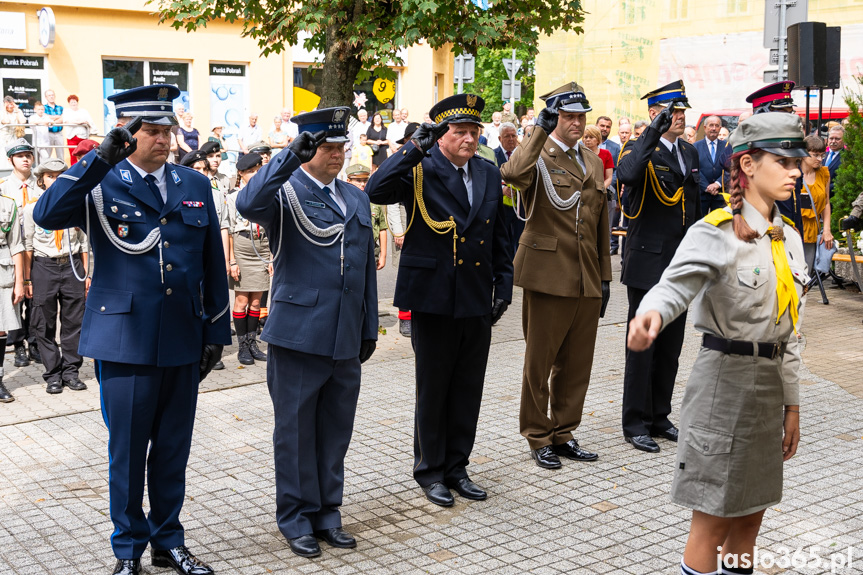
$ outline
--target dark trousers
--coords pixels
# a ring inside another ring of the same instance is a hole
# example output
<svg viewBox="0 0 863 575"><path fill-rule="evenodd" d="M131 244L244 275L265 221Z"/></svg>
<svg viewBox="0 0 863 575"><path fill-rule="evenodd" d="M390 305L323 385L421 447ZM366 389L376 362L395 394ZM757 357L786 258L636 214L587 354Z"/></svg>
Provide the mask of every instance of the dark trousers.
<svg viewBox="0 0 863 575"><path fill-rule="evenodd" d="M274 409L275 426L273 435L276 489L276 514L278 527L286 538L291 539L342 525L339 508L342 504L344 481L344 461L350 442L360 387L361 369L358 357L348 360L335 360L329 357L304 353L271 344L268 348L267 383Z"/></svg>
<svg viewBox="0 0 863 575"><path fill-rule="evenodd" d="M518 218L514 212L513 207L504 205L505 223L510 235L512 250L512 255L514 259L519 243L519 239L525 227L525 222Z"/></svg>
<svg viewBox="0 0 863 575"><path fill-rule="evenodd" d="M660 333L651 347L642 352L626 351L622 415L622 424L624 435L628 437L653 434L669 429L672 425L668 418L671 411L671 399L678 368L678 362L685 332L686 312L664 328ZM647 291L627 286L629 305L627 328L637 309Z"/></svg>
<svg viewBox="0 0 863 575"><path fill-rule="evenodd" d="M452 482L467 477L466 467L474 444L491 337L491 315L463 318L412 311L412 343L416 359L416 397L414 451L415 456L414 477L421 487L436 482Z"/></svg>
<svg viewBox="0 0 863 575"><path fill-rule="evenodd" d="M700 194L702 217L706 216L713 210L725 208L726 204L724 197L719 192L715 195L704 193Z"/></svg>
<svg viewBox="0 0 863 575"><path fill-rule="evenodd" d="M42 357L44 369L43 378L46 382L78 379L82 358L78 351L81 327L85 306L85 283L77 280L69 261L58 263L55 259L36 256L33 262L31 276L33 291L30 328ZM75 256L72 261L81 277L86 274L79 256ZM58 310L58 303L61 324L59 349L55 340Z"/></svg>
<svg viewBox="0 0 863 575"><path fill-rule="evenodd" d="M617 199L616 198L612 201L608 202L609 212L609 224L610 232L614 227L619 226L621 215ZM621 237L614 235L610 235L610 249L618 249L622 247L620 243Z"/></svg>
<svg viewBox="0 0 863 575"><path fill-rule="evenodd" d="M21 329L12 330L7 333L7 346L15 346L22 345L25 341L30 345L36 345L36 340L35 336L30 329L30 321L32 313L32 305L30 300L24 299L19 305L19 310L21 317Z"/></svg>
<svg viewBox="0 0 863 575"><path fill-rule="evenodd" d="M179 519L185 495L185 472L190 450L196 407L199 379L199 363L168 367L127 364L96 360L96 374L100 384L103 417L109 432L109 479L110 515L115 528L110 541L115 555L119 559L140 558L149 543L155 549L170 549L184 544L184 531ZM146 518L142 509L146 473L150 510Z"/></svg>

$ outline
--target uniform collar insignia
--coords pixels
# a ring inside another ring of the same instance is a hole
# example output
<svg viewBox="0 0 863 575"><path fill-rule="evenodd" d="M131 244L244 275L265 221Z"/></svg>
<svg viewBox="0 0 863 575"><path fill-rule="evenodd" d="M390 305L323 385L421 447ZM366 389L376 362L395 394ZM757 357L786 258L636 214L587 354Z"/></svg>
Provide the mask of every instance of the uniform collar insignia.
<svg viewBox="0 0 863 575"><path fill-rule="evenodd" d="M175 184L180 184L181 182L181 180L175 170L171 170L171 174Z"/></svg>
<svg viewBox="0 0 863 575"><path fill-rule="evenodd" d="M132 177L130 171L125 169L120 169L120 173L121 177L122 180L128 183L133 183Z"/></svg>

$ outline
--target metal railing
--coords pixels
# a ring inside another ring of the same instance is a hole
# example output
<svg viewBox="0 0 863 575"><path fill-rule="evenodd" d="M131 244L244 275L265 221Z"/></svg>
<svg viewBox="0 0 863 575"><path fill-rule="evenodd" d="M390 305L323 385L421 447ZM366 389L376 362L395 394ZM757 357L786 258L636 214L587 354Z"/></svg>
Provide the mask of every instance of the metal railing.
<svg viewBox="0 0 863 575"><path fill-rule="evenodd" d="M9 124L0 124L0 139L2 139L4 146L14 139L14 130L17 128L24 128L24 137L34 148L34 159L37 164L42 161L43 151L45 159L50 157L52 151L56 149L63 150L68 150L71 156L72 150L69 145L65 143L52 145L40 140L49 138L47 130L51 127L72 128L79 128L84 127L86 130L86 136L82 139L88 139L97 135L85 124L56 124L49 126L36 125L28 123L23 124L19 123L11 123ZM59 150L56 155L63 160L65 153ZM44 128L47 132L37 134L36 129ZM62 131L55 133L66 139ZM5 154L3 154L0 163L6 161ZM7 134L12 133L11 139Z"/></svg>

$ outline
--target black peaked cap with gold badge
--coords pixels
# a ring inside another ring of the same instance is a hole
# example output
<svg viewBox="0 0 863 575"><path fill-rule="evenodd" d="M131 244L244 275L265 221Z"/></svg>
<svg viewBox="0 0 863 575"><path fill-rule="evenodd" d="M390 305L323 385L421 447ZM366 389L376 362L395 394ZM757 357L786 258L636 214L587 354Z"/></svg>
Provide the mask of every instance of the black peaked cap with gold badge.
<svg viewBox="0 0 863 575"><path fill-rule="evenodd" d="M485 105L484 99L477 95L471 94L458 94L443 99L433 106L429 113L429 115L434 123L439 123L447 119L450 123L473 123L482 126L481 114Z"/></svg>

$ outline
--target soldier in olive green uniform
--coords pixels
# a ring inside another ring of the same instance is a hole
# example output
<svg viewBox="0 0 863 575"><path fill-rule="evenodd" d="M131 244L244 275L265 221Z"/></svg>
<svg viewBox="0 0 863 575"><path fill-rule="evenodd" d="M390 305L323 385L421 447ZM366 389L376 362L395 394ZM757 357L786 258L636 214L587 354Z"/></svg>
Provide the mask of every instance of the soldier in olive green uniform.
<svg viewBox="0 0 863 575"><path fill-rule="evenodd" d="M373 236L375 240L375 251L376 269L380 270L384 268L386 264L388 242L387 237L388 226L386 218L385 207L372 203L371 210L373 232ZM370 175L369 168L361 164L352 164L346 169L347 181L363 191Z"/></svg>

